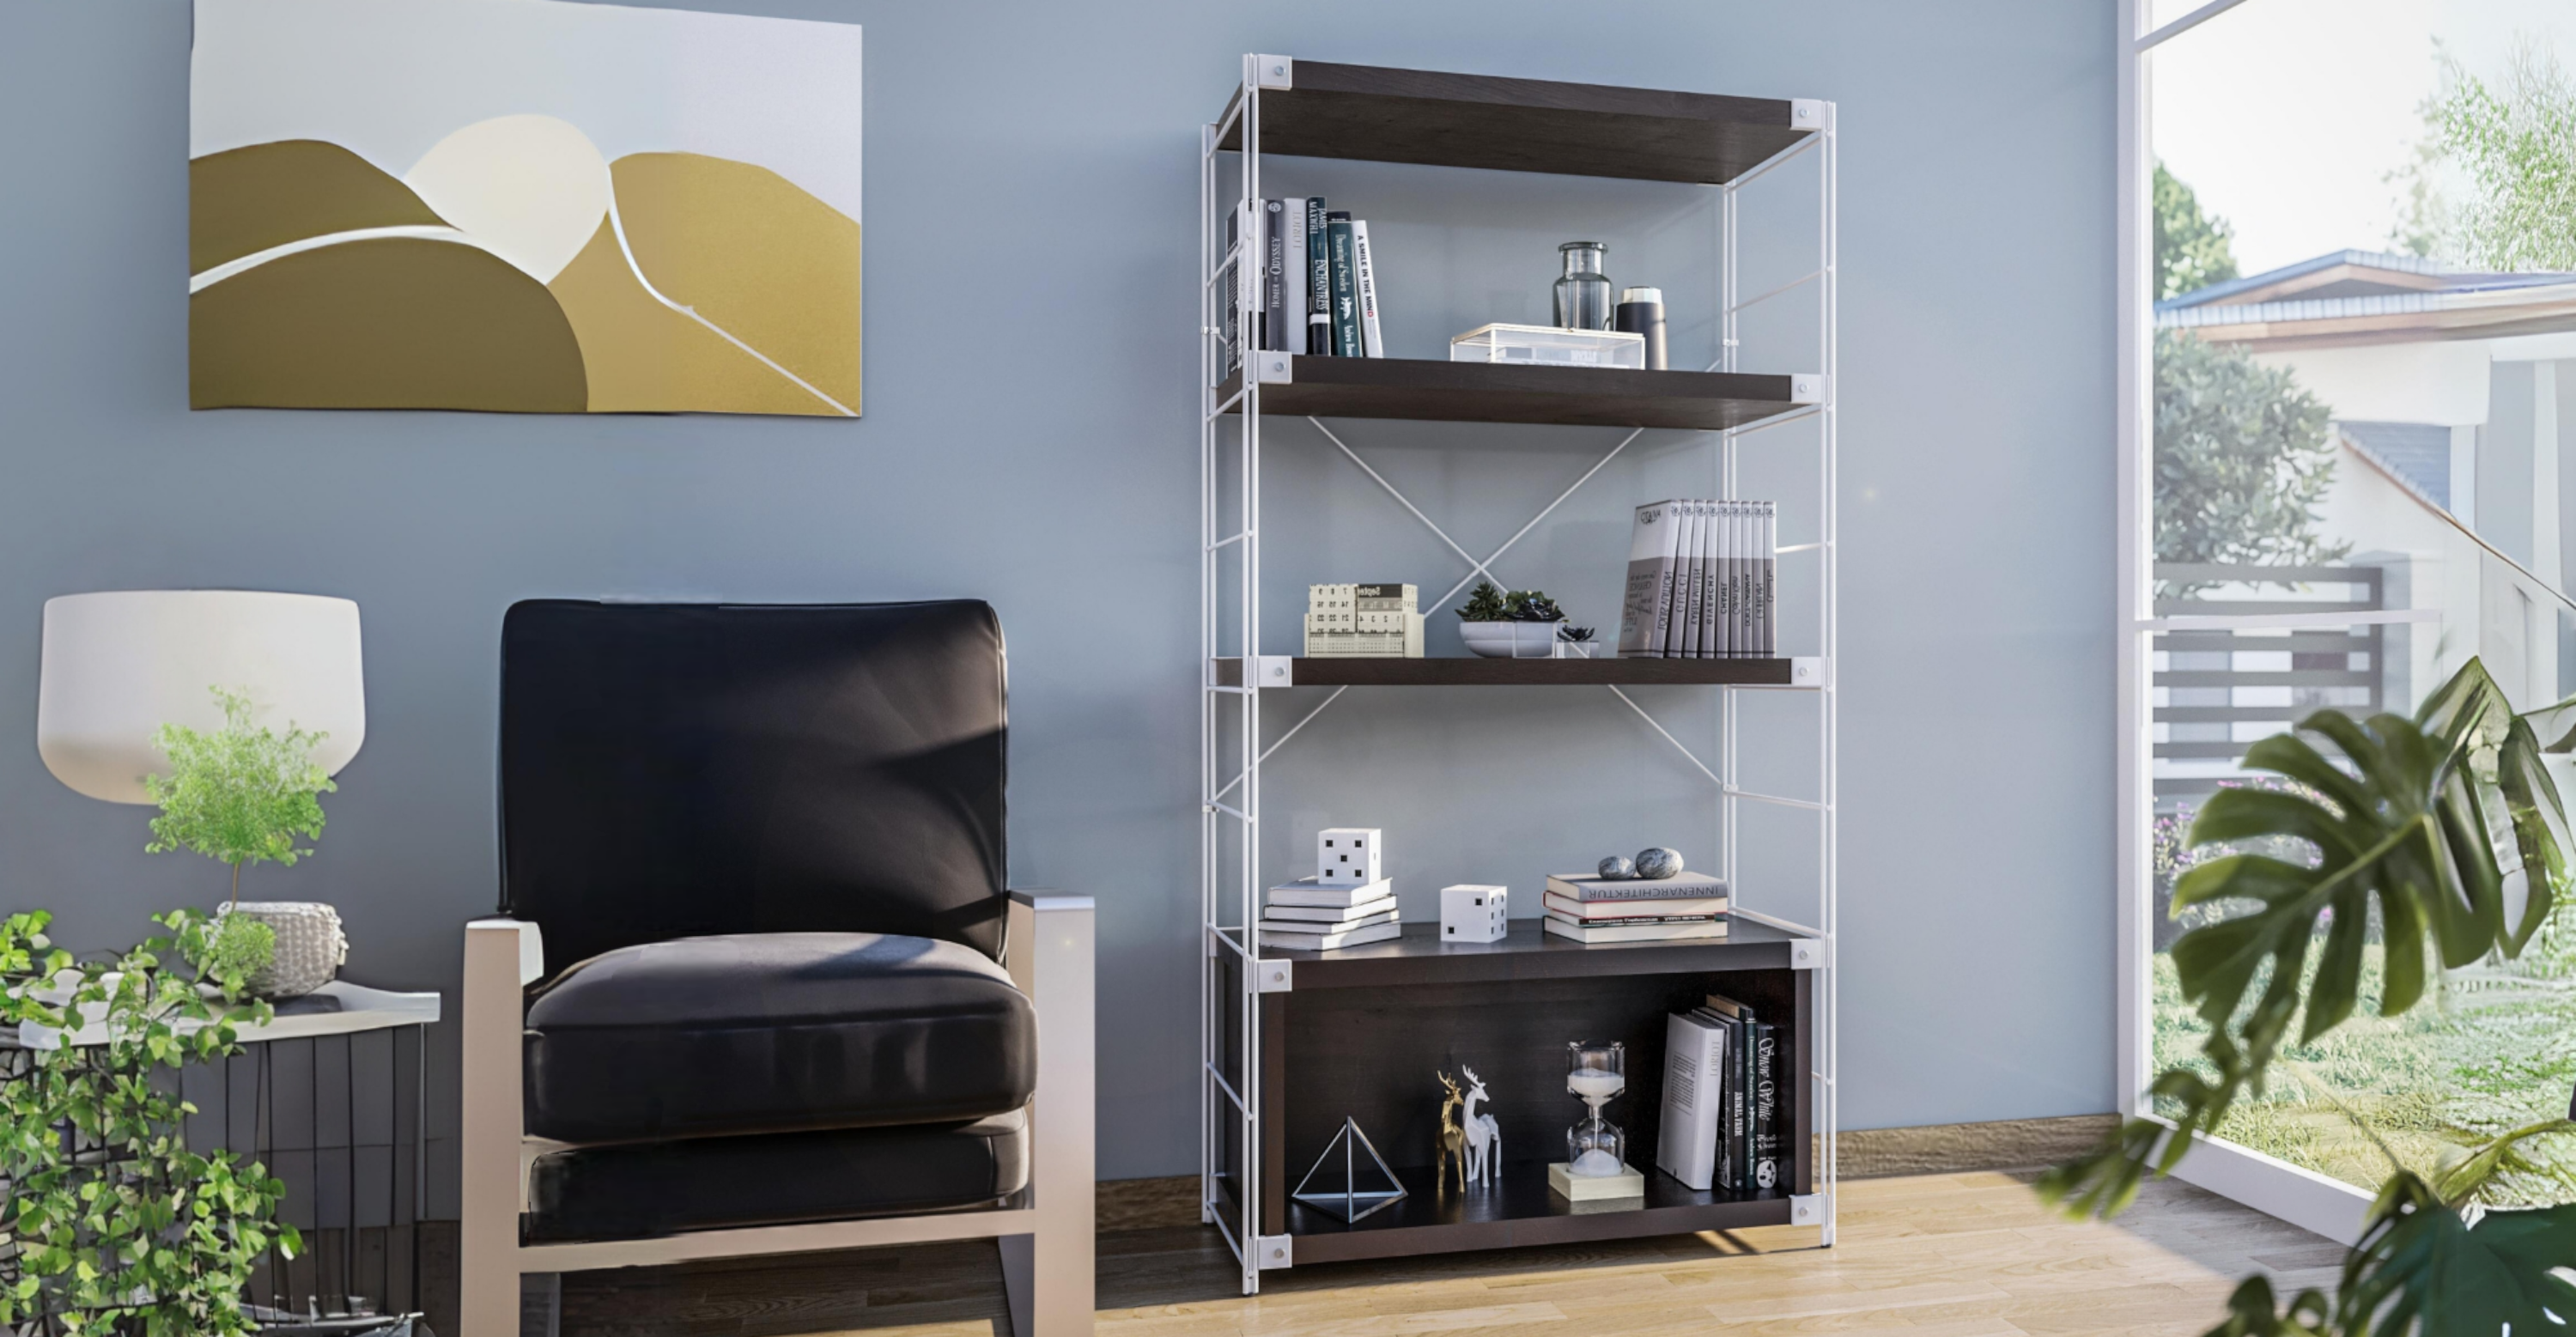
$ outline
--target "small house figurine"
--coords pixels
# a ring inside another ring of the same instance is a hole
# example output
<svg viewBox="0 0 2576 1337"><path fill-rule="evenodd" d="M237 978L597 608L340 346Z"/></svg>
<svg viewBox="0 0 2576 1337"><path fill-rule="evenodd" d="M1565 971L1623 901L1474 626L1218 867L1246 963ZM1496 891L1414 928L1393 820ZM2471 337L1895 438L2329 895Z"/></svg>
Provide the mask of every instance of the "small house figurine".
<svg viewBox="0 0 2576 1337"><path fill-rule="evenodd" d="M1381 830L1373 828L1331 828L1320 831L1317 838L1317 882L1327 886L1363 886L1382 880Z"/></svg>
<svg viewBox="0 0 2576 1337"><path fill-rule="evenodd" d="M1508 890L1505 886L1462 884L1441 888L1441 942L1488 943L1502 940L1508 932Z"/></svg>

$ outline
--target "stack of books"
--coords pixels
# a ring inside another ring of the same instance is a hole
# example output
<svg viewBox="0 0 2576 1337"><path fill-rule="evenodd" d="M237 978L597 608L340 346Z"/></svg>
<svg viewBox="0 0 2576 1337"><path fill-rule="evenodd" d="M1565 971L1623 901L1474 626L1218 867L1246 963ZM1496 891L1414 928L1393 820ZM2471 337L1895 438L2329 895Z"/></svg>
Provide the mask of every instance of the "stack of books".
<svg viewBox="0 0 2576 1337"><path fill-rule="evenodd" d="M1305 657L1423 657L1425 620L1417 608L1418 590L1412 584L1311 584L1303 651Z"/></svg>
<svg viewBox="0 0 2576 1337"><path fill-rule="evenodd" d="M1399 938L1402 930L1391 878L1353 885L1336 884L1312 876L1270 888L1258 927L1258 942L1261 947L1319 951Z"/></svg>
<svg viewBox="0 0 2576 1337"><path fill-rule="evenodd" d="M1670 878L1611 880L1588 874L1550 875L1544 895L1545 932L1584 943L1667 941L1727 937L1729 902L1727 885L1722 879L1687 871Z"/></svg>
<svg viewBox="0 0 2576 1337"><path fill-rule="evenodd" d="M1636 507L1618 647L1619 657L1714 658L1767 658L1778 654L1774 610L1776 578L1776 503L1752 501L1670 500Z"/></svg>
<svg viewBox="0 0 2576 1337"><path fill-rule="evenodd" d="M1757 1193L1781 1187L1783 1134L1790 1126L1791 1084L1783 1082L1780 1034L1773 1023L1762 1021L1754 1008L1728 996L1711 994L1703 1006L1668 1017L1664 1105L1657 1152L1657 1165L1691 1189Z"/></svg>

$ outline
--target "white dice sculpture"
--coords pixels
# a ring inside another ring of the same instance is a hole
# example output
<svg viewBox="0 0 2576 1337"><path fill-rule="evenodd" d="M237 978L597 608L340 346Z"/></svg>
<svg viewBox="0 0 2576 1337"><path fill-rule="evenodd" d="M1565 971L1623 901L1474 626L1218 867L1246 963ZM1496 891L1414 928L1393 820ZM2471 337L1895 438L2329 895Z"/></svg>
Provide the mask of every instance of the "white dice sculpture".
<svg viewBox="0 0 2576 1337"><path fill-rule="evenodd" d="M1504 886L1461 884L1441 888L1441 942L1489 943L1502 940L1508 932L1508 889Z"/></svg>
<svg viewBox="0 0 2576 1337"><path fill-rule="evenodd" d="M1320 831L1317 837L1317 881L1325 886L1364 886L1381 880L1381 831L1375 828L1331 828Z"/></svg>

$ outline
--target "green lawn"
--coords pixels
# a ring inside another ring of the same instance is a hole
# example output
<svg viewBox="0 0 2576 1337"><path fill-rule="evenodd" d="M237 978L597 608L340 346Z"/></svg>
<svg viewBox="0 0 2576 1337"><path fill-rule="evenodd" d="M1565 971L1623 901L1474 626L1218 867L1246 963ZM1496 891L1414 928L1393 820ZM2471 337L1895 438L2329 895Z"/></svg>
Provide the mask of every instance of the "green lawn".
<svg viewBox="0 0 2576 1337"><path fill-rule="evenodd" d="M2487 1134L2567 1114L2576 1078L2576 918L2563 911L2512 967L2482 966L2453 974L2438 992L2400 1017L2356 1016L2311 1046L2290 1050L2263 1096L2237 1105L2220 1131L2231 1140L2374 1191L2391 1171L2391 1158L2422 1172ZM2153 1037L2158 1068L2200 1063L2198 1052L2208 1028L2182 999L2169 955L2155 956ZM2562 1176L2529 1175L2497 1183L2493 1202L2542 1203L2576 1198L2576 1137L2560 1137L2534 1149L2564 1165ZM2382 949L2369 946L2362 991L2364 1009L2376 1009Z"/></svg>

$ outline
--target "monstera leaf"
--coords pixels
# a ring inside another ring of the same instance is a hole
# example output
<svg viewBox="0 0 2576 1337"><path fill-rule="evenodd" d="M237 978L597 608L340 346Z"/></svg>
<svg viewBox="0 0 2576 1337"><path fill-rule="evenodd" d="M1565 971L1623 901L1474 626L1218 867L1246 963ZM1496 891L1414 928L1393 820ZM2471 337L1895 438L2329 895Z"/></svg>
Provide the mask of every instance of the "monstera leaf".
<svg viewBox="0 0 2576 1337"><path fill-rule="evenodd" d="M2174 909L2216 901L2250 903L2251 909L2186 933L2172 949L2181 990L2211 1029L2203 1051L2217 1079L2180 1068L2163 1073L2150 1089L2173 1120L2130 1119L2095 1150L2042 1178L2042 1194L2079 1212L2110 1214L2127 1206L2146 1172L2167 1173L2247 1092L2258 1092L2294 1021L2305 1044L2349 1018L2358 1005L2367 927L2375 908L2383 930L2384 972L2378 1011L2393 1017L2419 1001L2428 980L2427 940L2442 969L2467 965L2496 950L2515 955L2545 919L2568 872L2569 827L2531 722L2520 717L2474 658L2426 701L2412 720L2385 713L2362 721L2324 710L2248 750L2245 767L2279 775L2304 791L2225 789L2202 806L2189 835L2192 845L2290 837L2316 851L2312 865L2259 854L2235 854L2194 865L2175 883ZM2539 713L2558 746L2576 745L2576 700ZM2306 976L2311 952L2318 954L2313 981ZM2311 737L2341 753L2334 760Z"/></svg>
<svg viewBox="0 0 2576 1337"><path fill-rule="evenodd" d="M2347 1260L2336 1306L2336 1331L2353 1334L2414 1332L2419 1337L2494 1337L2508 1330L2518 1334L2564 1330L2566 1318L2576 1317L2576 1286L2552 1270L2576 1265L2576 1203L2538 1209L2488 1210L2470 1225L2413 1173L2400 1172L2384 1187L2369 1216L2363 1238Z"/></svg>

